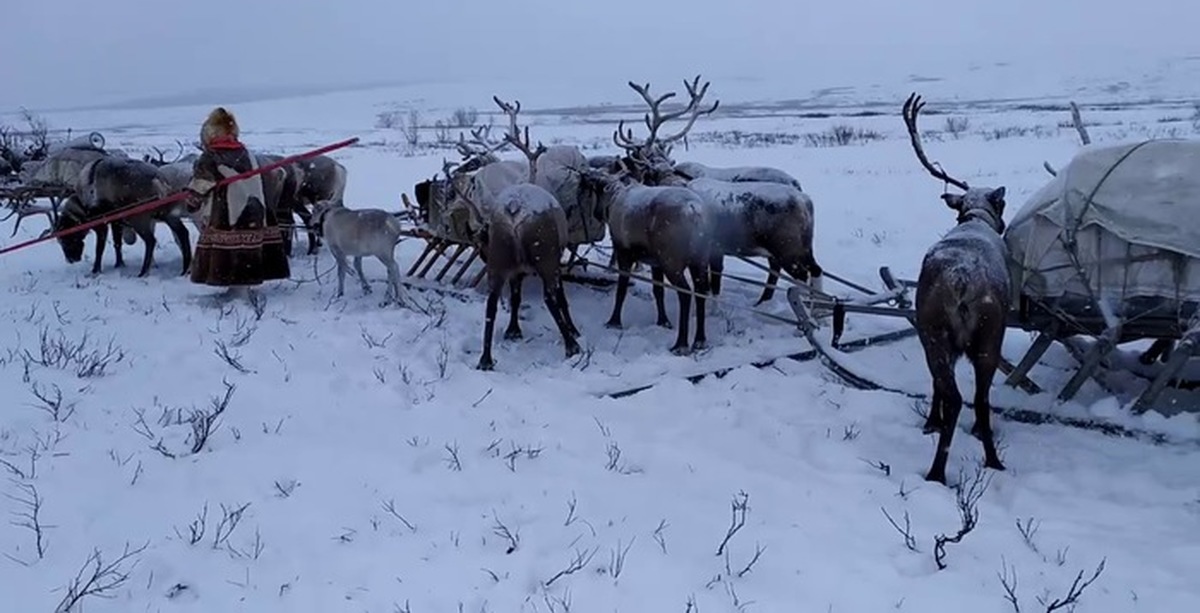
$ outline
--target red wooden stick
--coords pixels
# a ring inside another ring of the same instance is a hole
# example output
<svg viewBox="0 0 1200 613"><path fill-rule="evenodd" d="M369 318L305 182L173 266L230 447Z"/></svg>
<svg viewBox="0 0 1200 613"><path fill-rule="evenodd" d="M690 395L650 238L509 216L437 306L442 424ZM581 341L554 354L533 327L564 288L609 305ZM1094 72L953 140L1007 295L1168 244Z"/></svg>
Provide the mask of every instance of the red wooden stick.
<svg viewBox="0 0 1200 613"><path fill-rule="evenodd" d="M187 196L187 191L180 191L167 197L121 209L102 217L62 231L53 233L0 249L0 255L19 250L32 245L74 233L85 231L100 225L158 208L181 200ZM355 137L300 154L224 179L217 183L216 187L223 186L255 176L298 161L311 158L355 144L360 140Z"/></svg>

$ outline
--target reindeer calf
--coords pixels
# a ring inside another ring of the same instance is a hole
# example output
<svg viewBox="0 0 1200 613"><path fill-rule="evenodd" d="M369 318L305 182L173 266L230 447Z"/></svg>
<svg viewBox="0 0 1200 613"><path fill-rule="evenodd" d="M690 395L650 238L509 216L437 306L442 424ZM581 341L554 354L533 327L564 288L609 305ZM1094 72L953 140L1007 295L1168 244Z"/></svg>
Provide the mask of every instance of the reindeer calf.
<svg viewBox="0 0 1200 613"><path fill-rule="evenodd" d="M390 298L399 304L403 304L404 292L401 287L399 267L394 258L394 249L402 238L403 226L396 215L380 209L347 209L340 199L335 201L325 200L317 202L312 217L312 229L325 240L337 263L338 281L337 297L344 295L344 281L347 270L347 257L351 258L365 295L372 291L362 269L362 259L369 256L377 259L387 268Z"/></svg>

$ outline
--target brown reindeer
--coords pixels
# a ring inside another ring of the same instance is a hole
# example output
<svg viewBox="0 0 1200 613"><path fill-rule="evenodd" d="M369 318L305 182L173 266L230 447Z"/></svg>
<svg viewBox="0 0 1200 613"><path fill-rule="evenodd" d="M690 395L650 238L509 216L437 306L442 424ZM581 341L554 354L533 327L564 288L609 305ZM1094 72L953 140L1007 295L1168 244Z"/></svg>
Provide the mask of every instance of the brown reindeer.
<svg viewBox="0 0 1200 613"><path fill-rule="evenodd" d="M942 199L957 215L957 225L927 251L921 266L915 300L916 325L933 383L932 403L924 427L926 433L939 432L937 450L925 479L945 484L946 465L963 400L955 380L955 365L964 354L975 369L974 407L976 419L972 433L983 442L986 468L1005 470L995 447L990 420L990 389L1000 360L1010 302L1010 280L1007 264L1007 250L1002 238L1005 188L972 188L965 182L951 177L928 159L924 153L917 127L917 118L924 104L914 92L906 101L902 112L916 156L922 165L933 177L962 190L962 194L944 193Z"/></svg>
<svg viewBox="0 0 1200 613"><path fill-rule="evenodd" d="M542 281L545 306L558 327L563 340L566 358L581 352L577 339L580 334L571 319L561 275L560 261L568 239L566 213L553 194L537 184L537 160L548 150L541 142L532 147L527 126L522 140L517 124L520 102L509 104L494 96L494 101L509 118L511 127L505 135L505 142L520 150L528 160L528 175L526 180L502 187L491 199L477 200L478 193L463 196L478 231L476 236L488 275L489 289L486 306L483 346L478 369L492 370L495 364L492 348L498 302L506 284L510 291L510 319L503 338L510 340L522 338L519 322L522 283L528 274L536 274Z"/></svg>

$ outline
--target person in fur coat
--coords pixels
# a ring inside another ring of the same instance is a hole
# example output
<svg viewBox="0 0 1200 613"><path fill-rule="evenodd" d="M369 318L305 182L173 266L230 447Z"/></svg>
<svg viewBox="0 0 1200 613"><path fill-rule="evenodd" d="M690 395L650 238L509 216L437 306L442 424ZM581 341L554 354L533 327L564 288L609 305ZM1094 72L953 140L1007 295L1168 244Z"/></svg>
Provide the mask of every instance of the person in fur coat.
<svg viewBox="0 0 1200 613"><path fill-rule="evenodd" d="M187 205L191 211L202 210L203 221L192 264L190 278L193 283L230 288L255 286L269 280L290 278L289 261L283 247L282 235L273 211L266 207L261 174L220 187L221 180L258 168L254 157L239 140L239 128L234 116L223 107L217 107L208 116L201 128L200 141L203 152L194 163L192 180L186 188L191 193Z"/></svg>

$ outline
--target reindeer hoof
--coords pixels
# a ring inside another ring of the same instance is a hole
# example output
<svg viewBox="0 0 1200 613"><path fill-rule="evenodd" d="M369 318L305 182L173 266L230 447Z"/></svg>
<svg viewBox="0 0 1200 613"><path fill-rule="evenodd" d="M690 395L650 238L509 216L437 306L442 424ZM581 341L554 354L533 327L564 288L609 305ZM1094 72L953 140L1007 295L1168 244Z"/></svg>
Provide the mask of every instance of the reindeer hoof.
<svg viewBox="0 0 1200 613"><path fill-rule="evenodd" d="M688 345L685 344L681 345L676 345L671 348L670 351L673 355L680 356L685 356L691 354L691 349Z"/></svg>
<svg viewBox="0 0 1200 613"><path fill-rule="evenodd" d="M565 351L566 357L568 359L580 354L582 350L578 343L571 343L565 346Z"/></svg>
<svg viewBox="0 0 1200 613"><path fill-rule="evenodd" d="M673 329L673 325L669 319L661 319L655 323L658 326L667 329Z"/></svg>
<svg viewBox="0 0 1200 613"><path fill-rule="evenodd" d="M1006 468L998 458L989 458L985 460L985 467L988 468L999 471L1006 471Z"/></svg>
<svg viewBox="0 0 1200 613"><path fill-rule="evenodd" d="M605 324L606 328L619 330L623 327L621 322L618 320L613 320L611 319Z"/></svg>
<svg viewBox="0 0 1200 613"><path fill-rule="evenodd" d="M945 476L944 471L935 472L931 470L926 476L925 479L926 481L939 483L946 486L946 480Z"/></svg>
<svg viewBox="0 0 1200 613"><path fill-rule="evenodd" d="M495 366L495 361L489 357L485 357L480 359L479 363L477 365L477 369L481 371L492 371Z"/></svg>
<svg viewBox="0 0 1200 613"><path fill-rule="evenodd" d="M699 351L708 349L708 344L706 340L695 340L692 345L692 352Z"/></svg>
<svg viewBox="0 0 1200 613"><path fill-rule="evenodd" d="M523 338L523 332L518 328L510 328L505 331L504 336L504 340L519 340Z"/></svg>

